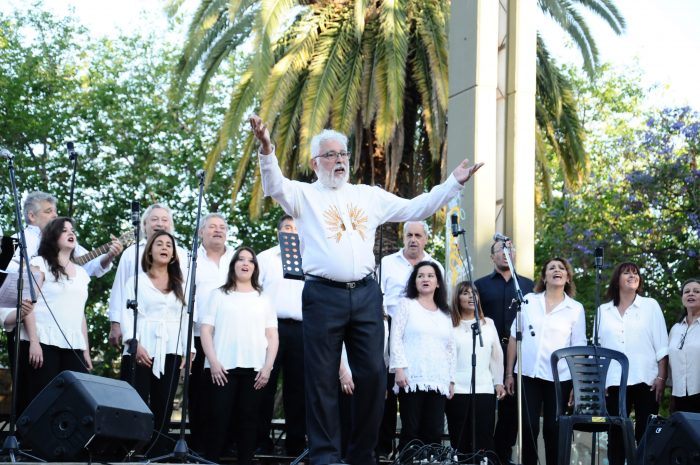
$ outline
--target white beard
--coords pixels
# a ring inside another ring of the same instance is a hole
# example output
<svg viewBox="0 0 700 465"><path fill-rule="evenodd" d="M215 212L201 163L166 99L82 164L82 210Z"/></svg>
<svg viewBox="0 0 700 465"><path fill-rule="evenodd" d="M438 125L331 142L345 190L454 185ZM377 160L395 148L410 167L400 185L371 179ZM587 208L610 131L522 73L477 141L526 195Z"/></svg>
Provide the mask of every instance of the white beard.
<svg viewBox="0 0 700 465"><path fill-rule="evenodd" d="M332 169L326 170L318 164L318 169L316 172L318 179L324 187L335 189L342 187L349 179L349 167L341 163L337 163ZM334 170L339 166L344 166L345 169L344 176L340 177L334 176Z"/></svg>

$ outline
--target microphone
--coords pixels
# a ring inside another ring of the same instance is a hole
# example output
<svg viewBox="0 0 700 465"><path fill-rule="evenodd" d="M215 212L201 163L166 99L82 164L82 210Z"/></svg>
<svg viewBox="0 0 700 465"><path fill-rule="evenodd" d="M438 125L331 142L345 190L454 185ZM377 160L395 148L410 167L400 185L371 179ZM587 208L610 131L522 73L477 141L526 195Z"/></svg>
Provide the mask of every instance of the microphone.
<svg viewBox="0 0 700 465"><path fill-rule="evenodd" d="M78 156L74 149L74 144L72 141L68 141L66 145L68 154L71 161L74 161Z"/></svg>
<svg viewBox="0 0 700 465"><path fill-rule="evenodd" d="M140 221L140 202L137 200L133 200L131 204L131 221L134 226L138 226Z"/></svg>
<svg viewBox="0 0 700 465"><path fill-rule="evenodd" d="M205 175L205 171L202 169L200 169L196 171L196 177L199 179L203 179Z"/></svg>
<svg viewBox="0 0 700 465"><path fill-rule="evenodd" d="M511 240L510 238L500 233L495 233L493 237L493 241L496 242L500 241L501 242L507 242Z"/></svg>
<svg viewBox="0 0 700 465"><path fill-rule="evenodd" d="M459 224L458 215L455 213L451 215L451 232L454 238L455 237L459 235L463 232L460 228Z"/></svg>
<svg viewBox="0 0 700 465"><path fill-rule="evenodd" d="M10 160L14 159L14 155L8 150L4 148L1 148L0 151L0 159L3 159Z"/></svg>
<svg viewBox="0 0 700 465"><path fill-rule="evenodd" d="M601 269L603 268L604 254L604 248L602 247L596 247L594 254L595 258L595 268Z"/></svg>

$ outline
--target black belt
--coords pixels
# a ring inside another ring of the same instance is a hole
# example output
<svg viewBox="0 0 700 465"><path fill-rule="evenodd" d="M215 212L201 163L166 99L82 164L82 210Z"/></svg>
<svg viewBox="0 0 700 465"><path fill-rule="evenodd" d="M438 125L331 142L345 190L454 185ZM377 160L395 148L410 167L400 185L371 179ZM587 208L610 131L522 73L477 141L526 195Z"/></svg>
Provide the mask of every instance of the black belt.
<svg viewBox="0 0 700 465"><path fill-rule="evenodd" d="M373 281L374 281L374 273L370 273L361 279L362 280L347 282L341 282L332 280L318 276L309 274L305 274L305 280L318 282L328 286L345 289L353 289L358 287L362 287Z"/></svg>

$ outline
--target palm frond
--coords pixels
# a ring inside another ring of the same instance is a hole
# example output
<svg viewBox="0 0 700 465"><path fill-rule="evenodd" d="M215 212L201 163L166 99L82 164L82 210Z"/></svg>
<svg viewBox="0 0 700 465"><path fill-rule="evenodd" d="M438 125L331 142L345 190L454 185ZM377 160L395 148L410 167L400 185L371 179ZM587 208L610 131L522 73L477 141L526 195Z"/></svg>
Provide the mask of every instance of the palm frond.
<svg viewBox="0 0 700 465"><path fill-rule="evenodd" d="M349 22L340 17L333 17L329 17L325 22L326 29L321 32L309 69L308 81L305 90L300 139L300 146L305 147L310 143L311 137L323 129L329 117L333 97L340 80L340 76L350 44L354 39L354 33Z"/></svg>
<svg viewBox="0 0 700 465"><path fill-rule="evenodd" d="M446 110L448 103L448 47L446 29L446 19L444 15L440 1L426 0L422 14L416 16L416 30L419 35L424 46L425 46L431 69L431 75L437 98L437 103Z"/></svg>
<svg viewBox="0 0 700 465"><path fill-rule="evenodd" d="M406 80L406 66L408 51L408 38L406 16L406 0L384 0L381 4L379 11L380 29L383 43L387 77L387 91L388 116L390 120L396 121L401 117L403 110L403 103Z"/></svg>
<svg viewBox="0 0 700 465"><path fill-rule="evenodd" d="M358 112L361 98L362 77L364 65L364 59L362 42L358 40L353 42L347 52L347 56L340 74L340 82L335 96L332 103L331 116L331 123L332 127L339 131L347 134L351 131L352 127L355 122L356 114Z"/></svg>

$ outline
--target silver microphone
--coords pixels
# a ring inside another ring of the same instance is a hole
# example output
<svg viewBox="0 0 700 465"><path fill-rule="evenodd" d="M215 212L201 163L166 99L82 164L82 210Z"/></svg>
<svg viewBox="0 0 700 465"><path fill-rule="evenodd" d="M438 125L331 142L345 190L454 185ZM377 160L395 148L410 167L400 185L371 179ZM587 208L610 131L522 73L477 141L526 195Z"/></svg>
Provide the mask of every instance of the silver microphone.
<svg viewBox="0 0 700 465"><path fill-rule="evenodd" d="M507 242L511 240L510 238L500 233L495 233L493 237L493 241L497 242L499 241L503 242Z"/></svg>
<svg viewBox="0 0 700 465"><path fill-rule="evenodd" d="M10 160L14 159L14 155L8 150L4 148L1 148L0 151L0 159L5 159Z"/></svg>

